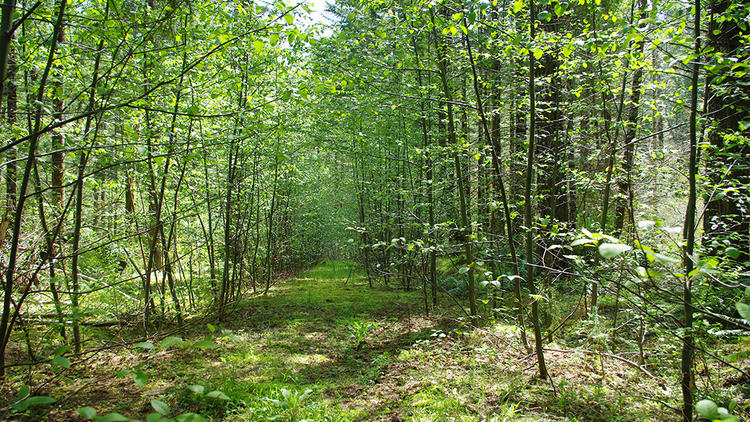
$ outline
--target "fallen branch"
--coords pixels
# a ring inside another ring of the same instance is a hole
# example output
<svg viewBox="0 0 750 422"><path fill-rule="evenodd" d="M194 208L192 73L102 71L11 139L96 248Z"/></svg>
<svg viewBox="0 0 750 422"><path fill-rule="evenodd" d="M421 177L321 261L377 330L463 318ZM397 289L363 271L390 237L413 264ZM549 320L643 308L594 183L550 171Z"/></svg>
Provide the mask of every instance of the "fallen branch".
<svg viewBox="0 0 750 422"><path fill-rule="evenodd" d="M573 353L580 352L585 354L594 355L604 356L612 358L620 361L640 371L652 379L658 379L653 374L642 366L632 361L615 354L606 353L580 349L581 350L571 350L551 348L545 347L544 351L558 352L563 353Z"/></svg>

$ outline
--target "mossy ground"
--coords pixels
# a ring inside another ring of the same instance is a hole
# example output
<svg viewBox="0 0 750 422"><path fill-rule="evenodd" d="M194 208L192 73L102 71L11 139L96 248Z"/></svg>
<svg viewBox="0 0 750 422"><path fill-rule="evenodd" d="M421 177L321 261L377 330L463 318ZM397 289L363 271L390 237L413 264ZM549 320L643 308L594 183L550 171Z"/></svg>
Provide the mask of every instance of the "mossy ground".
<svg viewBox="0 0 750 422"><path fill-rule="evenodd" d="M115 412L143 420L151 410L150 400L157 399L169 405L172 415L193 411L213 420L240 421L291 420L338 421L536 421L541 420L610 421L675 420L679 396L675 383L654 379L620 361L601 355L564 349L547 353L553 383L541 382L535 375L535 358L519 345L517 328L503 323L488 324L484 328L471 330L458 318L459 311L449 304L425 318L422 292L382 288L370 289L361 274L351 274L349 261L328 261L297 277L277 284L268 295L250 298L229 311L222 322L212 322L213 334L203 322L190 333L179 334L187 343L169 347L146 349L129 347L101 353L58 374L47 393L62 398L41 417L51 420L75 420L77 407L94 406L100 413ZM212 336L208 349L188 346ZM148 375L143 387L135 383L134 372ZM204 394L196 394L189 386L202 385ZM222 397L208 397L210 391L221 391ZM53 369L37 376L51 376ZM117 378L118 371L130 372Z"/></svg>

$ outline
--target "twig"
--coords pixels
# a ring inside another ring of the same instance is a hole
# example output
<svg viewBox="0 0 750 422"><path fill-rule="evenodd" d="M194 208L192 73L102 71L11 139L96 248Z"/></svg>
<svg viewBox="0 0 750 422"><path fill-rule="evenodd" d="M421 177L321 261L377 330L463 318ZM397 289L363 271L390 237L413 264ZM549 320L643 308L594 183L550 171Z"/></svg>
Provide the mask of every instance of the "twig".
<svg viewBox="0 0 750 422"><path fill-rule="evenodd" d="M606 356L620 361L640 371L652 379L657 379L657 377L640 365L632 361L615 354L606 353L580 349L578 350L571 350L551 348L545 347L544 350L547 351L565 353L573 353L580 352L585 354L601 356Z"/></svg>

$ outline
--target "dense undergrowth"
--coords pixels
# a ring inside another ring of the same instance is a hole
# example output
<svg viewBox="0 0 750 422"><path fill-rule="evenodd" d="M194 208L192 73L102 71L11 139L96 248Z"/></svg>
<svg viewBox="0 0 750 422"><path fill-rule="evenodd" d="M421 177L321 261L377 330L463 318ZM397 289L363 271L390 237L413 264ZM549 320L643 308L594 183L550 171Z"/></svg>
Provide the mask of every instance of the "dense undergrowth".
<svg viewBox="0 0 750 422"><path fill-rule="evenodd" d="M11 420L81 420L95 411L100 420L122 420L117 417L151 420L180 415L176 420L279 421L350 421L371 420L394 421L509 421L524 420L615 421L676 420L680 401L675 380L679 372L664 355L677 352L675 339L656 337L648 342L645 364L638 365L632 355L607 354L606 303L599 316L572 319L546 347L552 382L539 381L534 370L534 355L521 348L518 329L511 321L485 321L483 328L470 329L448 297L432 316L424 317L422 292L367 287L365 278L351 270L349 261L328 261L294 278L277 284L267 295L247 299L230 310L222 321L193 321L185 332L161 334L132 345L89 354L65 368L50 363L25 374L17 373L16 386L31 380L35 394L56 398L56 403L16 411L2 403L4 416ZM738 412L748 399L739 390L746 381L726 378L723 399L739 399ZM721 372L704 367L700 374L722 377ZM574 304L575 297L557 297L557 303Z"/></svg>

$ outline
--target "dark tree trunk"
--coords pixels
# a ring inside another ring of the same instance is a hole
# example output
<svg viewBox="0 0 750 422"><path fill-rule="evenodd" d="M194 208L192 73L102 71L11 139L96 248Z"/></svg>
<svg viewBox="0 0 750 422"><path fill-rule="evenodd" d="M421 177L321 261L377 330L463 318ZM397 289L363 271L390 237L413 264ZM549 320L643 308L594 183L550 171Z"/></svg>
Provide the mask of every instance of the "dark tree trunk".
<svg viewBox="0 0 750 422"><path fill-rule="evenodd" d="M740 254L726 253L727 257L746 263L750 257L750 184L750 149L746 142L737 142L737 135L750 137L750 127L741 127L741 123L750 120L750 77L726 68L710 76L711 80L707 113L711 126L708 139L712 148L706 156L707 195L704 222L704 236L701 242L713 253L722 253L718 246L724 240L729 240L731 246L739 250ZM737 19L743 19L727 12L733 2L729 0L715 0L709 4L711 14L715 17L723 16L721 23L713 19L708 32L708 44L717 53L722 53L726 57L737 57L737 63L747 63L749 59L747 47L743 48L742 35Z"/></svg>

